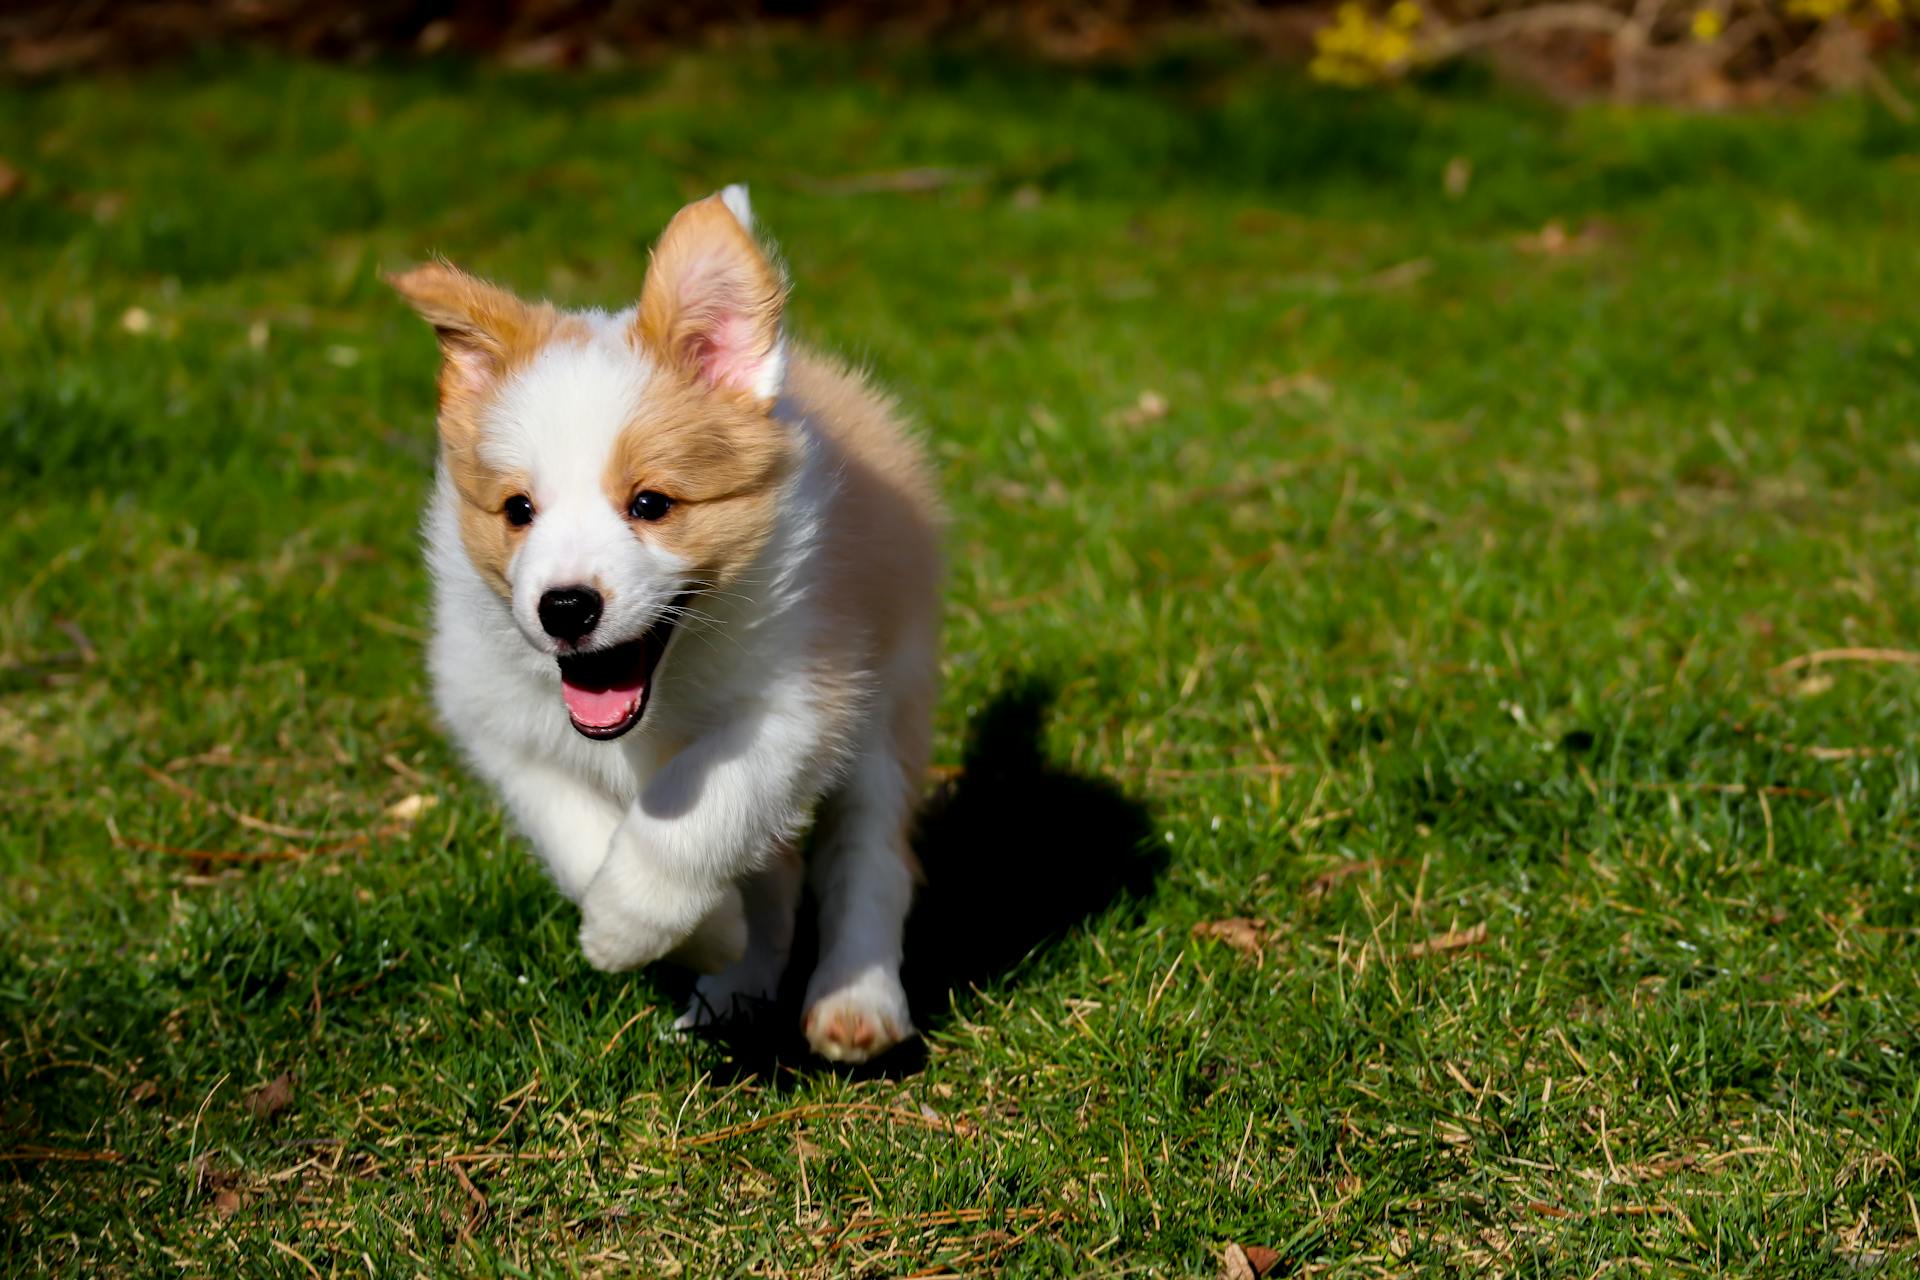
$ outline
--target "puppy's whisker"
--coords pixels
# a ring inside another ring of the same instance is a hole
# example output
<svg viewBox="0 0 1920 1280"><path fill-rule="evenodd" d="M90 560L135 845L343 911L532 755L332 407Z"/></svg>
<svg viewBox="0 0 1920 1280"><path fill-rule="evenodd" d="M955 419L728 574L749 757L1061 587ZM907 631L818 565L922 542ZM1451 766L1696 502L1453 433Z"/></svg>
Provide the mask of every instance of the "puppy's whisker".
<svg viewBox="0 0 1920 1280"><path fill-rule="evenodd" d="M750 605L756 603L756 598L739 592L725 591L715 588L703 587L698 589L700 595L740 601Z"/></svg>

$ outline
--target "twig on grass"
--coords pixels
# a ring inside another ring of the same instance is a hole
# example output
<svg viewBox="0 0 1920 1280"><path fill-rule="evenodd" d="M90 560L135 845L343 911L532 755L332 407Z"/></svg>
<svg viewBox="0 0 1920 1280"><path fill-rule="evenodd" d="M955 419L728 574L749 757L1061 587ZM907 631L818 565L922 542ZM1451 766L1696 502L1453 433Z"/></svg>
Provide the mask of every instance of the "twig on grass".
<svg viewBox="0 0 1920 1280"><path fill-rule="evenodd" d="M488 1201L474 1184L461 1163L456 1162L445 1166L450 1168L459 1184L471 1201L470 1209L462 1228L462 1235L471 1238L475 1227L485 1219L489 1209Z"/></svg>
<svg viewBox="0 0 1920 1280"><path fill-rule="evenodd" d="M154 767L143 762L136 766L148 776L183 798L216 812L222 813L244 826L254 830L291 839L323 840L327 833L268 821L245 812L226 802L214 800Z"/></svg>
<svg viewBox="0 0 1920 1280"><path fill-rule="evenodd" d="M1852 662L1920 666L1920 651L1865 647L1845 647L1819 650L1796 656L1772 668L1770 674L1778 675L1831 662Z"/></svg>
<svg viewBox="0 0 1920 1280"><path fill-rule="evenodd" d="M1023 1231L984 1251L976 1250L963 1254L953 1260L953 1265L974 1265L988 1261L1019 1246L1035 1233L1065 1220L1066 1215L1064 1211L1057 1210L1039 1219ZM918 1277L929 1280L940 1272L930 1270L925 1272L912 1273L906 1280L914 1280Z"/></svg>
<svg viewBox="0 0 1920 1280"><path fill-rule="evenodd" d="M290 1246L280 1241L269 1238L267 1242L275 1248L299 1261L314 1280L322 1280L321 1274L311 1261Z"/></svg>
<svg viewBox="0 0 1920 1280"><path fill-rule="evenodd" d="M1790 754L1803 755L1811 759L1827 762L1850 759L1878 757L1896 754L1896 749L1889 746L1867 745L1847 747L1837 747L1821 745L1803 745L1770 736L1742 722L1723 717L1735 733L1750 737L1760 743L1777 747Z"/></svg>
<svg viewBox="0 0 1920 1280"><path fill-rule="evenodd" d="M82 665L89 665L97 661L98 653L90 638L77 622L70 620L60 620L54 625L73 642L75 654Z"/></svg>
<svg viewBox="0 0 1920 1280"><path fill-rule="evenodd" d="M1500 42L1519 35L1581 31L1616 37L1629 22L1625 16L1603 5L1582 3L1544 5L1507 13L1456 27L1442 34L1435 45L1439 56L1447 57Z"/></svg>
<svg viewBox="0 0 1920 1280"><path fill-rule="evenodd" d="M115 1164L123 1162L126 1156L116 1151L105 1149L91 1151L35 1147L27 1147L9 1151L0 1151L0 1163L26 1163L39 1162L62 1163L92 1163Z"/></svg>
<svg viewBox="0 0 1920 1280"><path fill-rule="evenodd" d="M629 1029L641 1018L653 1012L657 1006L649 1004L629 1018L614 1034L600 1051L599 1058L604 1059L613 1049L625 1033Z"/></svg>
<svg viewBox="0 0 1920 1280"><path fill-rule="evenodd" d="M1702 782L1637 782L1629 784L1636 790L1677 791L1693 790L1732 795L1761 794L1816 799L1824 798L1822 793L1810 789L1777 785L1756 786L1745 784Z"/></svg>
<svg viewBox="0 0 1920 1280"><path fill-rule="evenodd" d="M507 1119L486 1145L490 1147L499 1141L513 1125L536 1092L541 1082L540 1073L536 1071L527 1084L501 1100L498 1106L512 1102L516 1104Z"/></svg>
<svg viewBox="0 0 1920 1280"><path fill-rule="evenodd" d="M1679 1214L1679 1210L1669 1204L1632 1204L1599 1207L1589 1211L1575 1211L1537 1199L1527 1202L1528 1210L1539 1215L1559 1219L1587 1220L1597 1217L1620 1217L1671 1216Z"/></svg>
<svg viewBox="0 0 1920 1280"><path fill-rule="evenodd" d="M292 861L339 852L366 844L375 833L364 833L304 850L229 851L179 847L129 837L112 832L113 843L119 847L162 854L199 862L258 863Z"/></svg>
<svg viewBox="0 0 1920 1280"><path fill-rule="evenodd" d="M1277 762L1261 762L1194 768L1179 768L1147 766L1124 772L1137 772L1151 779L1184 779L1225 776L1285 777L1300 772L1304 766ZM1341 814L1329 815L1319 821L1328 821L1350 814L1350 810ZM1303 825L1302 830L1312 829Z"/></svg>
<svg viewBox="0 0 1920 1280"><path fill-rule="evenodd" d="M405 1167L410 1171L421 1171L444 1166L491 1163L498 1161L534 1161L574 1159L575 1153L562 1151L478 1151L474 1152L455 1153L424 1159Z"/></svg>
<svg viewBox="0 0 1920 1280"><path fill-rule="evenodd" d="M891 1218L855 1215L835 1233L830 1249L892 1233L926 1230L946 1226L967 1225L997 1219L1021 1219L1059 1217L1061 1212L1035 1207L998 1209L987 1207L934 1211Z"/></svg>
<svg viewBox="0 0 1920 1280"><path fill-rule="evenodd" d="M197 1171L188 1186L186 1204L191 1205L193 1193L199 1189L203 1174L196 1164L195 1159L199 1131L204 1115L214 1096L230 1077L231 1072L223 1074L210 1089L197 1110L190 1134L187 1166Z"/></svg>

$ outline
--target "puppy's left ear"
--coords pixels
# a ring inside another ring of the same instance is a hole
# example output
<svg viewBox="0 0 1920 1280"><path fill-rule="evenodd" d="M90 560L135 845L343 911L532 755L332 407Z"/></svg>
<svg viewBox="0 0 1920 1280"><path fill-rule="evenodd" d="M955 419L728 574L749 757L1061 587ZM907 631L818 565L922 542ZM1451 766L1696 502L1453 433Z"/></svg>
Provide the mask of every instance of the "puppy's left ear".
<svg viewBox="0 0 1920 1280"><path fill-rule="evenodd" d="M765 412L780 394L787 359L781 325L787 282L752 235L752 217L745 188L737 185L683 208L672 220L654 249L636 320L636 338L647 349L692 378L718 390L746 398Z"/></svg>

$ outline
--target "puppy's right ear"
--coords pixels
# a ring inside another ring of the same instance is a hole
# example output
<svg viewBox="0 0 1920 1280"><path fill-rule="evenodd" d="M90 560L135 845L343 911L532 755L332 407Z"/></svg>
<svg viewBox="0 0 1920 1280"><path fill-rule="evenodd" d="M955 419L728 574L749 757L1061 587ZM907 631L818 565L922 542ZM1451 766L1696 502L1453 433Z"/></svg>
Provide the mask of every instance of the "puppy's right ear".
<svg viewBox="0 0 1920 1280"><path fill-rule="evenodd" d="M385 278L435 330L444 356L439 385L443 419L464 417L459 411L475 407L488 394L516 356L537 342L540 316L545 309L528 304L511 293L445 263L437 260Z"/></svg>

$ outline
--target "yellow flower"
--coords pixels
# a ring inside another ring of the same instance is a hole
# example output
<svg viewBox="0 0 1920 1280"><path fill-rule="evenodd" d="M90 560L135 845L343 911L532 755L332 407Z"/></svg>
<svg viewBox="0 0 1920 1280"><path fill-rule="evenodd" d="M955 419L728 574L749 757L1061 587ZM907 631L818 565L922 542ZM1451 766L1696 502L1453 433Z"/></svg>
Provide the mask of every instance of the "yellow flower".
<svg viewBox="0 0 1920 1280"><path fill-rule="evenodd" d="M1416 0L1398 0L1385 23L1373 17L1361 4L1349 2L1338 6L1333 23L1315 32L1316 54L1310 66L1311 74L1324 81L1353 87L1392 77L1402 72L1414 57L1414 45L1410 32L1423 18Z"/></svg>
<svg viewBox="0 0 1920 1280"><path fill-rule="evenodd" d="M1699 42L1708 43L1717 38L1724 30L1724 18L1718 11L1710 8L1702 8L1695 11L1691 23L1692 36Z"/></svg>

